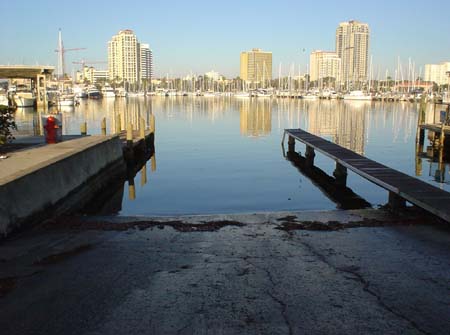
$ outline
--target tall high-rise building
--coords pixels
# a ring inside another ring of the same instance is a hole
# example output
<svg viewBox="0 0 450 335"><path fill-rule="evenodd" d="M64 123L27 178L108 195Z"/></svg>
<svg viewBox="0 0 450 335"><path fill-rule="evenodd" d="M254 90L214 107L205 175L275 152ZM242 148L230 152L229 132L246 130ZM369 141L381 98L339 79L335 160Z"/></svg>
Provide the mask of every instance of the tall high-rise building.
<svg viewBox="0 0 450 335"><path fill-rule="evenodd" d="M336 52L341 61L341 82L346 83L356 83L368 80L367 79L368 69L369 29L368 24L353 20L351 21L340 23L336 31Z"/></svg>
<svg viewBox="0 0 450 335"><path fill-rule="evenodd" d="M108 67L110 80L122 80L132 84L139 83L140 64L139 60L140 56L139 51L139 43L133 31L128 29L126 30L121 30L118 34L113 36L111 41L108 42Z"/></svg>
<svg viewBox="0 0 450 335"><path fill-rule="evenodd" d="M319 80L325 78L333 78L339 81L340 75L340 71L341 61L336 52L324 51L318 50L314 50L310 55L310 80L313 81Z"/></svg>
<svg viewBox="0 0 450 335"><path fill-rule="evenodd" d="M150 83L152 76L152 52L149 46L149 44L141 43L139 44L140 54L140 77L141 81L145 80L149 83Z"/></svg>
<svg viewBox="0 0 450 335"><path fill-rule="evenodd" d="M450 73L450 62L443 62L439 64L425 64L425 68L424 79L426 81L434 82L439 85L444 85L449 83L450 79L449 77Z"/></svg>
<svg viewBox="0 0 450 335"><path fill-rule="evenodd" d="M272 80L272 52L266 52L259 49L253 49L250 51L242 52L240 56L240 78L245 81L252 83L263 83Z"/></svg>

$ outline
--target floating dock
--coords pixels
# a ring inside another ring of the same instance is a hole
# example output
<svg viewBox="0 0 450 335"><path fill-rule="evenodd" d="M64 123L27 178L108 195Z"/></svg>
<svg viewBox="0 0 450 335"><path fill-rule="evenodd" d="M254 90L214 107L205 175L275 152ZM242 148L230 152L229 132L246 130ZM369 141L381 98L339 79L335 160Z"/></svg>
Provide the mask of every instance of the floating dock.
<svg viewBox="0 0 450 335"><path fill-rule="evenodd" d="M450 223L450 193L442 190L427 183L379 163L301 129L286 129L283 138L283 146L286 134L289 138L288 143L290 152L295 152L295 141L298 140L306 145L305 157L310 167L314 165L315 150L316 150L336 161L336 169L334 173L337 182L344 186L346 182L348 168L352 171L379 186L389 191L389 205L392 207L401 207L405 205L407 201L443 219Z"/></svg>

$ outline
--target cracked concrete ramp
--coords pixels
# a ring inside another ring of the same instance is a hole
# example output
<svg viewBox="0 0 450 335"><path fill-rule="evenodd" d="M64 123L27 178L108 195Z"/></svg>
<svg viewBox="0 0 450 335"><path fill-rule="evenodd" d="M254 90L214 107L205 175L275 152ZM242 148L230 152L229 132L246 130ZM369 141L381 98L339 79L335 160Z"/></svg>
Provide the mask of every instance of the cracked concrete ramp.
<svg viewBox="0 0 450 335"><path fill-rule="evenodd" d="M447 334L450 327L450 233L426 222L357 225L362 219L361 212L309 213L301 215L255 216L210 218L215 222L228 222L217 229L178 229L184 219L193 228L193 218L166 219L169 225L146 218L132 219L148 223L141 225L129 223L129 218L112 220L118 227L88 224L85 231L82 226L66 225L38 230L0 245L0 278L9 278L7 289L0 299L0 328L4 334L75 334L80 335L115 334L422 334ZM347 229L315 229L321 220L325 222L337 217L341 222L354 221ZM283 229L286 220L297 222L296 229ZM303 224L307 220L316 224Z"/></svg>

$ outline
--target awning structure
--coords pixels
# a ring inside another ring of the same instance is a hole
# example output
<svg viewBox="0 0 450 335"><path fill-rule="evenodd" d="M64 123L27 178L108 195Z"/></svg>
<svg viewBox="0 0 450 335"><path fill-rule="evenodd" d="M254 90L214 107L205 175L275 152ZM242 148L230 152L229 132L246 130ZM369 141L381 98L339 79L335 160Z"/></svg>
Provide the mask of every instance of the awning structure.
<svg viewBox="0 0 450 335"><path fill-rule="evenodd" d="M0 78L22 78L35 79L39 75L50 75L54 72L55 68L54 66L39 66L17 65L0 65Z"/></svg>

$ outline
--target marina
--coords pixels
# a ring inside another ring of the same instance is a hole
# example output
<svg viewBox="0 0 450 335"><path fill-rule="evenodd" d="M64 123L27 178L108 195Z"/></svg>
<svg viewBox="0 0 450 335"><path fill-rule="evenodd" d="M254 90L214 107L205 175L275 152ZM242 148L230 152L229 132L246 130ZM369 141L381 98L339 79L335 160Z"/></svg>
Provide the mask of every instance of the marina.
<svg viewBox="0 0 450 335"><path fill-rule="evenodd" d="M124 131L127 123L139 124L139 118L144 118L148 126L152 115L157 119L159 133L155 158L158 162L158 168L146 174L153 181L144 187L136 187L136 199L130 200L125 193L121 210L115 214L128 215L155 215L248 212L257 211L333 209L338 206L331 201L306 177L302 177L284 160L279 143L285 129L302 128L362 155L445 190L450 190L448 162L438 160L438 154L427 157L416 155L416 128L420 105L416 103L324 100L307 101L299 99L241 99L229 97L156 97L82 100L80 105L62 112L64 134L80 134L80 124L86 123L87 133L94 135L102 133L101 122L105 118L106 134L116 133L118 127ZM373 206L384 205L387 201L386 194L374 185L349 173L347 185ZM38 132L39 124L38 112L18 110L16 116L20 134ZM318 158L322 169L332 175L334 168L331 162ZM432 115L432 105L428 104L427 115ZM424 146L432 148L428 141Z"/></svg>
<svg viewBox="0 0 450 335"><path fill-rule="evenodd" d="M385 335L447 335L450 328L450 48L448 41L450 2L439 0L427 9L419 1L354 3L280 1L276 3L230 1L226 3L202 2L73 3L48 0L37 2L5 2L1 4L5 30L0 58L0 323L1 334L34 335L173 334L288 335L308 334Z"/></svg>

